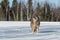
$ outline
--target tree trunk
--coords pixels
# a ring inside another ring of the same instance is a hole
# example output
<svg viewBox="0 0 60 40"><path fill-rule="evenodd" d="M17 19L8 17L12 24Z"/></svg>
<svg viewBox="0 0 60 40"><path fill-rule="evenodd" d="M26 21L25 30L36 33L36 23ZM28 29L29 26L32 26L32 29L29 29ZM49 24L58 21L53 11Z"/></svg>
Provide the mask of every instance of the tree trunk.
<svg viewBox="0 0 60 40"><path fill-rule="evenodd" d="M21 3L21 21L23 21L23 12L22 5L22 1Z"/></svg>
<svg viewBox="0 0 60 40"><path fill-rule="evenodd" d="M12 20L16 21L14 11L12 11L13 17L14 19Z"/></svg>
<svg viewBox="0 0 60 40"><path fill-rule="evenodd" d="M28 15L29 11L28 7L29 5L27 3L27 21L29 21L29 19Z"/></svg>
<svg viewBox="0 0 60 40"><path fill-rule="evenodd" d="M18 8L19 6L17 4L17 15L16 16L18 22Z"/></svg>

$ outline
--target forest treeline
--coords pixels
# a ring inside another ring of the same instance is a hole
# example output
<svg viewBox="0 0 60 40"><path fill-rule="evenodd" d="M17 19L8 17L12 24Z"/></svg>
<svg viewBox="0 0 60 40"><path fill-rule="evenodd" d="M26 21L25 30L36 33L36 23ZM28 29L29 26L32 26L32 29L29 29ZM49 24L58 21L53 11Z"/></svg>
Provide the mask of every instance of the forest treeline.
<svg viewBox="0 0 60 40"><path fill-rule="evenodd" d="M30 21L30 19L33 13L35 13L39 15L40 16L40 20L43 21L60 21L60 7L57 7L56 9L55 5L54 7L52 3L52 5L47 2L46 2L43 4L40 3L39 0L38 1L37 3L35 0L33 1L35 2L31 2L34 0L29 0L26 2L24 2L25 0L24 1L20 0L20 2L16 1L18 0L13 0L11 8L10 5L8 4L10 4L8 0L3 0L0 4L0 21ZM52 8L52 6L53 6L53 7Z"/></svg>

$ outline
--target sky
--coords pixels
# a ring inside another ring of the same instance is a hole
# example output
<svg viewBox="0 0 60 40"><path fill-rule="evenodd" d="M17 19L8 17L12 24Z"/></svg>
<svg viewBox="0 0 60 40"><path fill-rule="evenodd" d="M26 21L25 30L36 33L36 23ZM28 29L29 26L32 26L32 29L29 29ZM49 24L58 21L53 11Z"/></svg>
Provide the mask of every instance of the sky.
<svg viewBox="0 0 60 40"><path fill-rule="evenodd" d="M60 4L59 0L39 0L41 2L39 3L44 3L46 1L51 4L56 4L54 5L59 6L59 2ZM9 0L10 4L10 7L12 5L12 1L14 0ZM23 0L21 1L27 2L27 0ZM37 3L39 1L37 0L36 0ZM1 3L2 0L0 0ZM20 2L20 0L17 1ZM34 1L35 1L35 0L34 0Z"/></svg>
<svg viewBox="0 0 60 40"><path fill-rule="evenodd" d="M2 0L0 0L1 3Z"/></svg>

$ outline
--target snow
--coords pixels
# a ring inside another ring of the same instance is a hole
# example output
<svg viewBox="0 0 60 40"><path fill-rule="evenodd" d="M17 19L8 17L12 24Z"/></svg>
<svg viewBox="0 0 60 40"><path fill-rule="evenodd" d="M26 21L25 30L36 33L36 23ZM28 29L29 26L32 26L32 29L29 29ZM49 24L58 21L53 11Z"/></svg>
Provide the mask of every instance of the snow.
<svg viewBox="0 0 60 40"><path fill-rule="evenodd" d="M31 28L30 27L30 22L0 22L0 40L60 40L60 22L41 22L39 29L39 32L38 33L34 33L33 35Z"/></svg>
<svg viewBox="0 0 60 40"><path fill-rule="evenodd" d="M17 21L8 21L10 22L6 21L1 21L0 23L0 27L7 27L11 26L9 27L14 26L30 26L30 22L28 21L19 21L21 22ZM42 26L43 25L60 25L60 22L40 22Z"/></svg>

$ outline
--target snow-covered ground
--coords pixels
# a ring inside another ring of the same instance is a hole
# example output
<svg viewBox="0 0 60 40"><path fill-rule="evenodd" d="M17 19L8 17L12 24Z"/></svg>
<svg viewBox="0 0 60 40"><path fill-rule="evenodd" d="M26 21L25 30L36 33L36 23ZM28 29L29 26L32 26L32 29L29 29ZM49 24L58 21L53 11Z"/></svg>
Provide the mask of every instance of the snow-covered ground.
<svg viewBox="0 0 60 40"><path fill-rule="evenodd" d="M31 29L30 26L30 22L0 22L0 40L60 40L60 22L41 22L39 29L39 33L37 33L33 34Z"/></svg>

